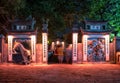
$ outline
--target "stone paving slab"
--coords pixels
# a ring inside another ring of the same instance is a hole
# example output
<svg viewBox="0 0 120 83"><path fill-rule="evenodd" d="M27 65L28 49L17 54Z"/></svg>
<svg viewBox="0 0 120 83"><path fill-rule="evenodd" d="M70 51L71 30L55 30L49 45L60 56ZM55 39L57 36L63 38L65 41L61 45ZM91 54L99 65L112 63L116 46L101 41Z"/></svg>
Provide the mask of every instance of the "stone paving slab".
<svg viewBox="0 0 120 83"><path fill-rule="evenodd" d="M118 64L72 64L74 65L68 64L52 64L48 65L40 64L20 65L12 64L0 64L0 83L69 83L67 82L72 83L120 83L120 65Z"/></svg>

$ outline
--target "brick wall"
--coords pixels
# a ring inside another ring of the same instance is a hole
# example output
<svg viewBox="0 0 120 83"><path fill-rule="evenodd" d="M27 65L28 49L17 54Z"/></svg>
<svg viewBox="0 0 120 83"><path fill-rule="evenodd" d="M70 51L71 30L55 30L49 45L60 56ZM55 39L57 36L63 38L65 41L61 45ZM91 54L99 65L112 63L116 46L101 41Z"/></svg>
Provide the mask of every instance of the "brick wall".
<svg viewBox="0 0 120 83"><path fill-rule="evenodd" d="M36 44L36 62L38 63L42 63L42 44Z"/></svg>
<svg viewBox="0 0 120 83"><path fill-rule="evenodd" d="M77 50L78 52L78 62L82 62L83 60L83 56L82 52L83 54L82 50L83 52L83 47L82 43L78 43L77 47L78 46Z"/></svg>
<svg viewBox="0 0 120 83"><path fill-rule="evenodd" d="M113 41L111 44L110 42L110 62L114 62L115 60L115 55L114 51L116 50L114 50L115 46Z"/></svg>
<svg viewBox="0 0 120 83"><path fill-rule="evenodd" d="M3 53L2 58L2 62L7 62L8 60L8 44L6 43L4 43L3 48Z"/></svg>

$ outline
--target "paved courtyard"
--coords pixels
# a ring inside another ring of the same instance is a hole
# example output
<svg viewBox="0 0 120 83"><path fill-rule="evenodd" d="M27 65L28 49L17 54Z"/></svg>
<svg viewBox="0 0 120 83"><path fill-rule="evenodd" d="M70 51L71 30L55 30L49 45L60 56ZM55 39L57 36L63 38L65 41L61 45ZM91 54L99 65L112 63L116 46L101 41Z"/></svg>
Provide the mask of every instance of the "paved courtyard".
<svg viewBox="0 0 120 83"><path fill-rule="evenodd" d="M0 64L0 83L120 83L120 65L118 64L72 64L74 65L68 64L59 64L41 65L36 64L26 65L28 66L24 65L6 64Z"/></svg>

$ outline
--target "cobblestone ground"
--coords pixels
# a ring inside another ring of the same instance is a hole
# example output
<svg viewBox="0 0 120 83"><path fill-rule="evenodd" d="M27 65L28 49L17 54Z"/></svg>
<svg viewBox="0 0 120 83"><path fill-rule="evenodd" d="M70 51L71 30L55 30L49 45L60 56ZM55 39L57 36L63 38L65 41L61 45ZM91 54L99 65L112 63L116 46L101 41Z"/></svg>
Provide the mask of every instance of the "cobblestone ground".
<svg viewBox="0 0 120 83"><path fill-rule="evenodd" d="M26 65L28 66L24 65L6 64L0 64L0 83L120 83L120 65L118 64L72 64L74 65L66 64L59 64L41 65L36 64Z"/></svg>

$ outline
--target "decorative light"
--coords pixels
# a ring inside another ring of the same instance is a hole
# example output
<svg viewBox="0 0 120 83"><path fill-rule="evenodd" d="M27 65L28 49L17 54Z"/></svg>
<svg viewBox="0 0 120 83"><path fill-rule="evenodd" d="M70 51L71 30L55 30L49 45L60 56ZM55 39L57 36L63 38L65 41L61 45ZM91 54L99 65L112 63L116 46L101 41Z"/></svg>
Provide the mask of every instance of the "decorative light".
<svg viewBox="0 0 120 83"><path fill-rule="evenodd" d="M13 37L14 36L8 35L8 40L12 39Z"/></svg>
<svg viewBox="0 0 120 83"><path fill-rule="evenodd" d="M64 43L65 42L61 42L62 46L63 50L65 45Z"/></svg>
<svg viewBox="0 0 120 83"><path fill-rule="evenodd" d="M53 41L51 45L51 50L54 50L55 46L54 48L55 44Z"/></svg>
<svg viewBox="0 0 120 83"><path fill-rule="evenodd" d="M60 41L58 39L56 42L56 45L59 45L60 43Z"/></svg>

